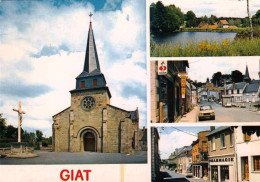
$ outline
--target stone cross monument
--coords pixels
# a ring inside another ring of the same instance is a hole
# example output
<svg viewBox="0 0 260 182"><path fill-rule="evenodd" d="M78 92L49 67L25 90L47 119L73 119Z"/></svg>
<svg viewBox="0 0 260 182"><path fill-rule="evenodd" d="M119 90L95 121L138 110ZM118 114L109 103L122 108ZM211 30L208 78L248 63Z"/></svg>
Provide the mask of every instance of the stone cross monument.
<svg viewBox="0 0 260 182"><path fill-rule="evenodd" d="M22 114L25 114L25 112L21 110L21 101L19 101L18 104L18 109L13 109L14 112L15 110L18 114L18 142L21 142L21 132L22 118Z"/></svg>

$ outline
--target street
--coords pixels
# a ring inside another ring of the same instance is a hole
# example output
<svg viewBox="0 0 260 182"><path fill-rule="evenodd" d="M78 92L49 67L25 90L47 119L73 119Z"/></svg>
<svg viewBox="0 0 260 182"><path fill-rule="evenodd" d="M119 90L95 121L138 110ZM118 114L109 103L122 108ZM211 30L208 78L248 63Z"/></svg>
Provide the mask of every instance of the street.
<svg viewBox="0 0 260 182"><path fill-rule="evenodd" d="M137 151L136 154L132 155L117 153L106 153L84 152L73 152L75 153L67 152L57 152L41 151L37 150L33 152L38 155L39 155L39 157L23 159L17 158L0 158L0 165L8 164L7 165L13 164L17 165L18 164L118 164L125 163L123 164L138 163L147 163L147 152L143 151Z"/></svg>
<svg viewBox="0 0 260 182"><path fill-rule="evenodd" d="M260 120L260 113L258 112L256 112L250 111L248 107L246 108L233 107L227 108L223 107L220 105L214 102L202 102L204 103L200 103L200 105L211 105L213 109L215 112L215 120L203 120L198 122L259 122Z"/></svg>
<svg viewBox="0 0 260 182"><path fill-rule="evenodd" d="M208 182L208 180L199 179L193 178L187 178L182 174L176 173L173 171L168 170L164 169L163 171L161 168L161 172L162 178L163 178L165 182Z"/></svg>

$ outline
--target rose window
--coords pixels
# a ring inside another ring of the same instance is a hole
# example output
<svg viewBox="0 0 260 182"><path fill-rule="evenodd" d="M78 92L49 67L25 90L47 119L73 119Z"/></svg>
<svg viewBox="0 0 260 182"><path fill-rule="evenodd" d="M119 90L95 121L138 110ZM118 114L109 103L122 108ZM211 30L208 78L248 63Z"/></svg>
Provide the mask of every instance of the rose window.
<svg viewBox="0 0 260 182"><path fill-rule="evenodd" d="M92 110L95 106L95 99L93 97L89 96L85 97L81 102L81 105L83 109L88 111Z"/></svg>

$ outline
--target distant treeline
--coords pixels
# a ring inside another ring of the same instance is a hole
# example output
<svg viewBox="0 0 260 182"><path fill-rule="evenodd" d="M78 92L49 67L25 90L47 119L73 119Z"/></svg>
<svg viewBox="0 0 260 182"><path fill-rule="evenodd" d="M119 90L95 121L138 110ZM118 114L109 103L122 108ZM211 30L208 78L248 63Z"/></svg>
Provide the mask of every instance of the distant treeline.
<svg viewBox="0 0 260 182"><path fill-rule="evenodd" d="M219 22L219 20L227 20L230 26L245 27L249 27L249 22L248 17L243 18L225 17L216 17L215 15L211 15L210 17L205 16L201 17L196 17L196 15L193 11L189 10L186 14L182 12L180 8L175 6L175 5L164 6L162 2L158 1L156 4L152 3L150 7L150 29L152 34L164 33L168 33L173 32L180 29L180 27L185 27L189 28L196 27L202 22L204 22L210 25L212 25ZM252 16L253 27L254 26L259 26L260 24L260 10L258 10L255 15Z"/></svg>

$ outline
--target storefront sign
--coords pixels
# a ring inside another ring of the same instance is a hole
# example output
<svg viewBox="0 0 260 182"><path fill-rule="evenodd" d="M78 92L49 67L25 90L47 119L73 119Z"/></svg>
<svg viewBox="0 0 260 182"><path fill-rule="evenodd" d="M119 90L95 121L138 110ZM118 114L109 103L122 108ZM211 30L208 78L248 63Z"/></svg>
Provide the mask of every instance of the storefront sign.
<svg viewBox="0 0 260 182"><path fill-rule="evenodd" d="M228 158L218 158L210 159L209 162L233 162L234 160L234 158L230 157Z"/></svg>
<svg viewBox="0 0 260 182"><path fill-rule="evenodd" d="M167 73L167 61L163 60L165 61L158 61L158 75L166 75Z"/></svg>
<svg viewBox="0 0 260 182"><path fill-rule="evenodd" d="M185 94L186 84L187 73L179 73L178 75L181 79L181 88L182 98L185 98Z"/></svg>
<svg viewBox="0 0 260 182"><path fill-rule="evenodd" d="M181 88L182 98L185 98L185 89L187 88Z"/></svg>
<svg viewBox="0 0 260 182"><path fill-rule="evenodd" d="M181 87L186 87L186 78L181 78Z"/></svg>

